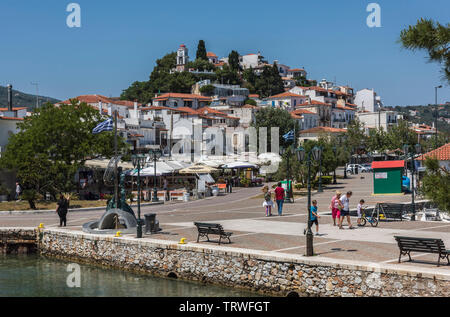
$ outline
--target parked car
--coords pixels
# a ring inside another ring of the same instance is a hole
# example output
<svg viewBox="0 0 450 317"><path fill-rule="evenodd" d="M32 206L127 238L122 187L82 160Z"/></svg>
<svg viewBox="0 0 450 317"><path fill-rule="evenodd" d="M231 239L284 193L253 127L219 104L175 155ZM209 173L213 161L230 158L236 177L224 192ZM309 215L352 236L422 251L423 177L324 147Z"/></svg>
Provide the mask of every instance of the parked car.
<svg viewBox="0 0 450 317"><path fill-rule="evenodd" d="M370 172L370 168L364 166L360 164L348 164L346 169L347 173L353 174L355 169L358 168L358 173L365 173Z"/></svg>
<svg viewBox="0 0 450 317"><path fill-rule="evenodd" d="M373 172L372 165L373 164L361 164L367 171L368 172Z"/></svg>

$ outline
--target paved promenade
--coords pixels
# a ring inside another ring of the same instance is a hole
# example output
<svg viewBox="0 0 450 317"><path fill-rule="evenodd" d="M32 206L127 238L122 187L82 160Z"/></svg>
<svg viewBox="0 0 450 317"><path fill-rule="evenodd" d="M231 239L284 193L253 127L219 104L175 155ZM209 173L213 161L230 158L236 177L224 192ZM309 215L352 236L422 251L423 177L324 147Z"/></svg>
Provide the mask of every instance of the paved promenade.
<svg viewBox="0 0 450 317"><path fill-rule="evenodd" d="M184 237L188 243L196 243L197 231L193 224L194 221L221 223L226 231L233 231L232 242L227 247L247 249L299 255L305 254L306 239L303 233L307 217L306 209L307 197L297 198L295 204L285 204L283 216L265 217L265 212L262 206L261 187L257 188L236 188L233 193L196 201L167 203L163 205L142 207L142 213L156 213L163 231L155 235L146 235L145 239L150 238L177 241ZM376 229L369 226L356 228L356 218L351 219L356 229L351 230L344 226L345 231L333 226L328 207L332 196L337 189L344 193L349 190L353 191L350 207L354 209L360 199L364 198L367 205L371 206L379 202L411 202L410 195L390 196L372 196L372 174L359 174L346 179L340 179L338 185L331 185L322 193L314 193L313 198L318 201L320 220L320 236L314 236L314 250L318 259L341 261L346 260L377 264L386 263L397 263L399 251L393 236L397 235L441 238L450 249L450 223L440 222L405 221L401 222L381 222ZM41 221L47 227L57 227L59 222L56 214L49 213L45 214L21 215L0 215L0 227L38 226ZM402 262L402 267L430 269L450 273L450 266L437 267L437 255L413 253L414 262ZM83 223L99 219L103 212L102 210L73 212L68 215L68 230L80 230ZM217 245L212 243L199 242L206 245ZM274 209L273 214L278 214Z"/></svg>

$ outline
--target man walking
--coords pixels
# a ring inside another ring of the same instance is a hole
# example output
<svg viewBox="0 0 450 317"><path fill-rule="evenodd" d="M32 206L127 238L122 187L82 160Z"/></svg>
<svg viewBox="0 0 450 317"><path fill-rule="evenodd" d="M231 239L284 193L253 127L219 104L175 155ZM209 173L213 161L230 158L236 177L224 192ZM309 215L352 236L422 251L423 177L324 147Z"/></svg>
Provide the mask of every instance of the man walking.
<svg viewBox="0 0 450 317"><path fill-rule="evenodd" d="M347 218L347 220L349 225L349 229L353 229L351 222L349 212L350 214L349 207L349 199L350 199L352 195L352 191L348 191L347 194L341 197L340 200L343 206L343 208L341 212L341 216L339 220L339 229L343 229L342 225L345 215Z"/></svg>
<svg viewBox="0 0 450 317"><path fill-rule="evenodd" d="M20 196L22 192L22 189L19 183L20 182L16 182L16 189L15 200L20 202L21 201Z"/></svg>
<svg viewBox="0 0 450 317"><path fill-rule="evenodd" d="M284 203L285 191L283 187L282 189L281 182L278 182L277 187L275 190L275 196L278 208L278 215L281 216L282 216L283 203Z"/></svg>

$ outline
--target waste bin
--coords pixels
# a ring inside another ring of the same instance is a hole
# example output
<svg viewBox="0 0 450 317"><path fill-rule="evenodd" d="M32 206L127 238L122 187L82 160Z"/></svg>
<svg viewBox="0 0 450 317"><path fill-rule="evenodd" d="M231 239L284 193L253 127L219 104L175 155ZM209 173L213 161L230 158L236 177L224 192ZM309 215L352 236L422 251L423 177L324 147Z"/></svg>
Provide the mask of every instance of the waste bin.
<svg viewBox="0 0 450 317"><path fill-rule="evenodd" d="M145 232L146 234L150 234L155 233L161 230L159 227L159 222L160 221L156 220L156 214L152 213L153 214L146 214L144 215L145 219L145 225L146 229Z"/></svg>
<svg viewBox="0 0 450 317"><path fill-rule="evenodd" d="M184 193L183 196L183 201L187 202L188 201L190 200L190 194L188 193Z"/></svg>

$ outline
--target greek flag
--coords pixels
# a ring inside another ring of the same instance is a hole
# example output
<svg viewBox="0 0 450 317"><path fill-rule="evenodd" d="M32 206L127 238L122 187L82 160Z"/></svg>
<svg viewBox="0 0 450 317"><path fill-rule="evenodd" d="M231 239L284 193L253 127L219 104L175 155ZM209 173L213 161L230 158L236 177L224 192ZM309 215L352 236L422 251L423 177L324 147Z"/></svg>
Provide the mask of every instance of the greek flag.
<svg viewBox="0 0 450 317"><path fill-rule="evenodd" d="M294 139L294 130L292 130L290 131L284 135L283 134L283 138L286 140L284 141L293 141Z"/></svg>
<svg viewBox="0 0 450 317"><path fill-rule="evenodd" d="M113 129L113 120L111 119L109 119L99 124L93 129L92 133L95 134L102 133L100 132L107 131L112 131Z"/></svg>

